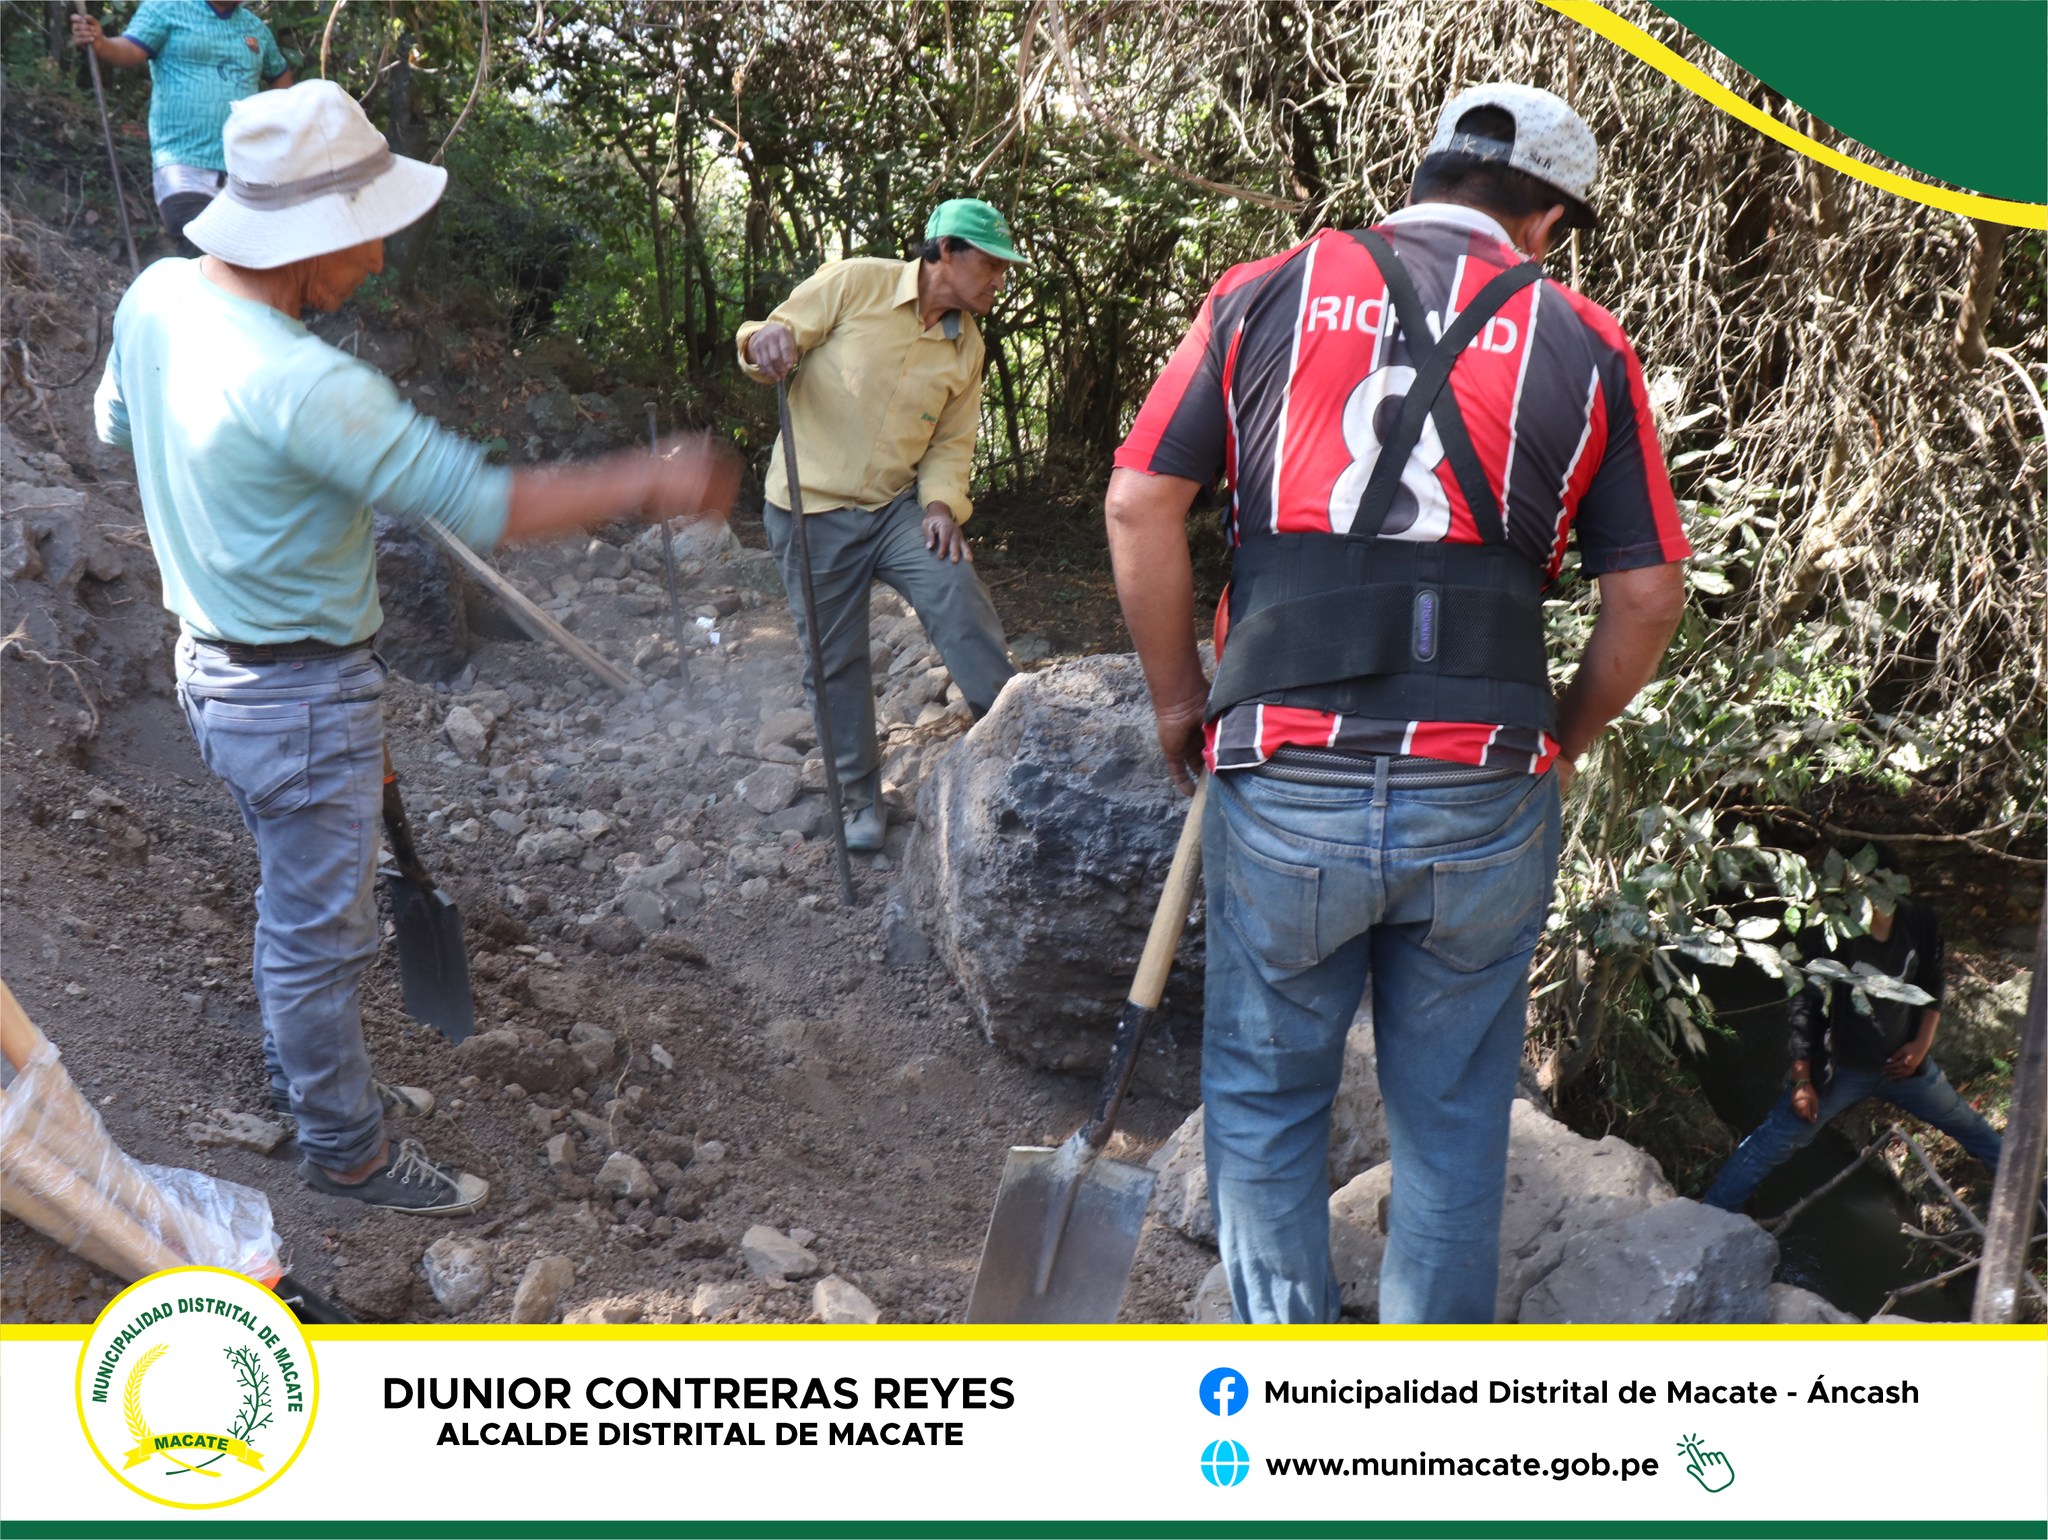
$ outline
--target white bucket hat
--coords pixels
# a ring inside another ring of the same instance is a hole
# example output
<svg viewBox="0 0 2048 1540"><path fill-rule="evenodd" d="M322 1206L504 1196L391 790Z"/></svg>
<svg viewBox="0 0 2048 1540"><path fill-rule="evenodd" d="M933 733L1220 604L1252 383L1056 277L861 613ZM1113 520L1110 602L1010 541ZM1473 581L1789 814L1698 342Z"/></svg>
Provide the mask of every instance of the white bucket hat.
<svg viewBox="0 0 2048 1540"><path fill-rule="evenodd" d="M222 137L228 171L223 191L185 229L198 248L236 266L266 270L389 236L416 222L438 202L447 182L447 170L394 154L351 95L332 81L309 80L283 90L265 91L233 103Z"/></svg>

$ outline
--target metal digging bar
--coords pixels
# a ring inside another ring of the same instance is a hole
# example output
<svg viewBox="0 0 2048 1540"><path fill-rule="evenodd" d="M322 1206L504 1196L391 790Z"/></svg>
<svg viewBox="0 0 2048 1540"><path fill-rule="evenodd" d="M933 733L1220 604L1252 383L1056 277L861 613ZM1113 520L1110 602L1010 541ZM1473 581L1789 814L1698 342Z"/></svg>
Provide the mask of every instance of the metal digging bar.
<svg viewBox="0 0 2048 1540"><path fill-rule="evenodd" d="M822 650L809 545L785 381L776 382L780 437L784 454L789 505L801 579L806 654L812 685L812 708L826 784L826 794L834 832L836 865L844 907L852 908L857 900L852 882L841 785L837 771L835 746L826 698Z"/></svg>
<svg viewBox="0 0 2048 1540"><path fill-rule="evenodd" d="M677 666L677 677L685 702L693 692L693 681L685 646L684 628L679 603L670 522L665 518L660 521L661 543L666 594ZM650 401L646 408L650 454L659 455L656 406Z"/></svg>
<svg viewBox="0 0 2048 1540"><path fill-rule="evenodd" d="M125 199L125 190L118 161L97 54L89 47L85 50L96 101L113 182L121 230L133 276L139 276L140 264ZM73 0L73 10L80 16L88 15L85 0Z"/></svg>

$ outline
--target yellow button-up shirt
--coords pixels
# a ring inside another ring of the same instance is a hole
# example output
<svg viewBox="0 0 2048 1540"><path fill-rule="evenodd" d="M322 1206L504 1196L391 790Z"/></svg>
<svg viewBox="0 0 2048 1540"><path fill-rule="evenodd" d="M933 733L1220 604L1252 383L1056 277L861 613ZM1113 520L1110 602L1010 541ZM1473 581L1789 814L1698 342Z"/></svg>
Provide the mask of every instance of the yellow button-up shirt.
<svg viewBox="0 0 2048 1540"><path fill-rule="evenodd" d="M796 288L765 322L746 322L736 334L741 370L760 383L770 379L747 359L747 342L768 321L788 326L802 358L787 387L806 513L845 507L881 508L915 484L921 503L944 502L960 524L973 512L968 488L978 424L985 346L972 317L959 313L956 336L949 337L946 318L926 329L919 323L918 262L858 257L828 264ZM789 502L782 444L778 434L765 485L766 498L781 507Z"/></svg>

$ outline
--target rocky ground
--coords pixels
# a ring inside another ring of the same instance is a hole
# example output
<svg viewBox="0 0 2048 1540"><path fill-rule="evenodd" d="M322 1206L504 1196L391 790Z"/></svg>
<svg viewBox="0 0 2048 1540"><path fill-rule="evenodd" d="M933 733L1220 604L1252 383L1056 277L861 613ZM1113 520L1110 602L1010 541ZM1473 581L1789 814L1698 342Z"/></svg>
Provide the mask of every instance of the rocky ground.
<svg viewBox="0 0 2048 1540"><path fill-rule="evenodd" d="M295 1275L366 1320L945 1321L960 1317L1009 1144L1058 1142L1092 1109L1091 1000L1108 1037L1119 957L1135 955L1179 813L1154 764L1129 663L1061 661L1122 644L1112 612L984 547L984 569L1021 666L1056 670L1015 689L964 746L969 714L914 618L878 591L872 633L893 825L885 852L854 862L855 905L841 906L793 629L755 520L679 538L681 646L666 601L659 534L624 527L499 563L531 598L638 681L620 693L510 624L502 608L399 526L381 533L389 741L427 865L462 906L479 1030L458 1048L405 1017L389 948L368 977L365 1027L381 1077L431 1091L433 1109L393 1127L492 1183L491 1205L472 1221L406 1220L314 1194L294 1177L295 1148L269 1111L248 969L255 859L226 794L200 766L170 689L170 641L127 458L94 442L89 409L101 337L126 272L80 242L19 217L0 227L10 286L0 440L0 839L1 973L131 1155L221 1176L267 1193ZM1573 1135L1530 1102L1518 1111L1502 1318L1574 1320L1634 1287L1641 1319L1826 1318L1768 1283L1775 1249L1755 1226L1695 1213L1639 1150ZM599 384L574 356L429 340L343 313L327 331L393 372L416 404L526 460L610 447L642 432L644 394ZM1163 1169L1124 1315L1142 1323L1214 1318L1213 1250L1198 1157L1192 990L1183 978L1111 1150ZM1386 1148L1367 1074L1346 1088L1332 1175L1348 1306L1373 1316ZM121 1285L10 1220L0 1227L0 1319L88 1321ZM1648 1256L1726 1280L1680 1299L1623 1275Z"/></svg>
<svg viewBox="0 0 2048 1540"><path fill-rule="evenodd" d="M461 904L470 946L479 1034L458 1050L405 1018L388 949L368 979L366 1026L380 1076L433 1091L433 1113L395 1127L493 1183L492 1203L475 1221L408 1221L316 1195L296 1180L294 1146L270 1123L248 967L255 863L230 801L198 761L170 690L170 640L126 457L95 444L90 427L95 305L110 313L122 273L97 255L17 220L7 248L36 372L14 376L0 461L6 487L4 737L0 741L5 977L130 1154L214 1173L268 1193L296 1275L367 1319L494 1320L521 1317L672 1320L957 1319L1010 1144L1061 1139L1089 1110L1093 1077L1033 1070L989 1047L957 988L933 961L889 963L882 920L925 768L967 725L967 712L913 617L878 591L873 630L895 824L885 854L856 859L857 904L841 908L791 622L755 524L729 542L680 542L688 683L677 666L656 535L630 530L512 558L505 569L575 633L645 682L627 696L605 688L553 647L516 639L480 595L421 569L419 544L390 538L380 560L400 666L384 700L391 745L427 865ZM8 1319L89 1320L120 1285L7 1220L0 1311ZM540 454L632 437L626 408L543 375L503 392ZM1183 1320L1207 1254L1164 1229L1148 1236L1127 1306L1132 1320ZM1162 1052L1124 1117L1116 1153L1145 1157L1190 1108L1185 1045ZM1027 586L996 584L1021 663L1075 643L1028 632ZM447 376L413 371L406 389L426 410L458 394ZM469 653L436 644L435 618L469 634Z"/></svg>
<svg viewBox="0 0 2048 1540"><path fill-rule="evenodd" d="M841 908L791 626L763 553L740 551L686 573L690 684L677 677L654 540L524 558L529 583L578 634L643 670L649 687L622 698L536 643L488 643L445 691L395 677L384 702L393 750L428 864L462 906L470 945L479 1034L456 1049L404 1018L388 957L371 974L367 1020L380 1075L435 1091L434 1113L403 1130L493 1182L494 1200L481 1223L440 1224L367 1215L299 1187L286 1142L268 1157L245 1146L271 1141L247 965L255 865L225 796L198 765L162 680L110 707L87 735L58 700L8 692L8 980L133 1154L160 1163L193 1164L269 1192L300 1277L377 1319L504 1318L528 1263L555 1254L579 1259L561 1304L618 1318L790 1320L813 1314L813 1278L837 1275L895 1320L947 1320L960 1311L1007 1144L1057 1139L1086 1111L1088 1081L1033 1072L989 1049L950 982L930 964L891 969L882 944L883 896L911 828L899 823L884 854L858 859L856 907ZM878 602L875 639L890 751L884 797L904 816L926 764L968 721L914 620ZM1183 1316L1196 1262L1163 1236L1131 1303L1138 1320ZM110 1281L21 1289L11 1245L7 1308L18 1316L89 1314ZM147 558L135 552L84 604L149 602ZM1125 1121L1133 1154L1170 1132L1185 1104L1139 1102ZM742 1241L765 1224L803 1247L768 1264ZM435 1252L462 1257L465 1285L428 1289Z"/></svg>

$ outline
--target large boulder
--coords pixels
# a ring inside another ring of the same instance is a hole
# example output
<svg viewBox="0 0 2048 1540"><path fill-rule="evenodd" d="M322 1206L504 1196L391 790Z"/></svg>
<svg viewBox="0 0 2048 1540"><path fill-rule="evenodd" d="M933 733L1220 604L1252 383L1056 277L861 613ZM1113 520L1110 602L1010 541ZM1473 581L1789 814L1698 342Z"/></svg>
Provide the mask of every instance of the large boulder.
<svg viewBox="0 0 2048 1540"><path fill-rule="evenodd" d="M1387 1161L1388 1147L1384 1107L1380 1098L1369 1004L1360 1013L1347 1038L1343 1072L1333 1108L1329 1150L1329 1178L1333 1188L1341 1187L1369 1168ZM1198 1107L1147 1163L1158 1173L1152 1207L1159 1220L1196 1241L1214 1245L1216 1240L1204 1155L1204 1109Z"/></svg>
<svg viewBox="0 0 2048 1540"><path fill-rule="evenodd" d="M2025 969L1998 985L1968 974L1953 979L1943 997L1940 1027L1932 1055L1952 1082L1968 1082L2017 1061L2020 1033L2032 978L2031 972Z"/></svg>
<svg viewBox="0 0 2048 1540"><path fill-rule="evenodd" d="M1166 776L1138 663L1131 655L1081 658L1011 680L986 717L944 753L921 789L916 834L906 858L907 907L965 993L989 1040L1037 1067L1087 1069L1101 1066L1146 936L1188 805ZM1198 1029L1201 993L1198 943L1185 940L1155 1029Z"/></svg>
<svg viewBox="0 0 2048 1540"><path fill-rule="evenodd" d="M1520 1320L1525 1324L1721 1324L1767 1322L1774 1318L1772 1278L1779 1256L1776 1241L1749 1218L1681 1198L1639 1212L1619 1222L1572 1238L1559 1264L1523 1299Z"/></svg>
<svg viewBox="0 0 2048 1540"><path fill-rule="evenodd" d="M1503 1323L1518 1320L1525 1295L1561 1263L1569 1243L1675 1199L1654 1158L1613 1136L1588 1141L1519 1098L1512 1105L1506 1186L1501 1227L1501 1264L1494 1319ZM1364 1172L1331 1196L1332 1258L1347 1313L1377 1320L1393 1165L1387 1162Z"/></svg>

